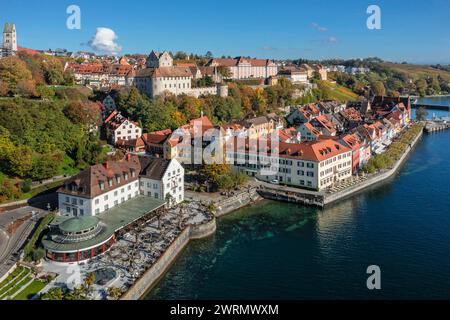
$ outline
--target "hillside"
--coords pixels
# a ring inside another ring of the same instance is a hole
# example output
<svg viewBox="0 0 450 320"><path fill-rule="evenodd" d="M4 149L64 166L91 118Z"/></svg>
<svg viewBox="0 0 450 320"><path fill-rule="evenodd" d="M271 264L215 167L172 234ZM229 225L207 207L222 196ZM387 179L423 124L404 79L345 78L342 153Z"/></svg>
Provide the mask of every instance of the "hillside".
<svg viewBox="0 0 450 320"><path fill-rule="evenodd" d="M409 74L412 78L416 79L423 78L431 76L436 77L440 76L447 81L450 82L450 72L445 71L436 69L429 66L423 65L406 64L402 64L387 62L383 62L382 65L386 67L391 68L398 72L404 72Z"/></svg>

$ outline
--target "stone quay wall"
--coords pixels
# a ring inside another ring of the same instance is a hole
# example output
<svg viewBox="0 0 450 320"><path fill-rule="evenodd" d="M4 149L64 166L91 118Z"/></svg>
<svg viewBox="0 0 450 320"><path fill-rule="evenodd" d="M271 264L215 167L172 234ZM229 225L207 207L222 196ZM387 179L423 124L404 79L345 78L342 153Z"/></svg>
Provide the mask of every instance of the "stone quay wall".
<svg viewBox="0 0 450 320"><path fill-rule="evenodd" d="M121 300L137 300L143 297L161 278L169 269L179 255L192 239L198 239L207 237L215 233L216 229L216 221L215 218L206 223L197 225L192 225L185 228L181 233L166 250L163 254L153 266L145 272L143 276L136 281L121 298Z"/></svg>

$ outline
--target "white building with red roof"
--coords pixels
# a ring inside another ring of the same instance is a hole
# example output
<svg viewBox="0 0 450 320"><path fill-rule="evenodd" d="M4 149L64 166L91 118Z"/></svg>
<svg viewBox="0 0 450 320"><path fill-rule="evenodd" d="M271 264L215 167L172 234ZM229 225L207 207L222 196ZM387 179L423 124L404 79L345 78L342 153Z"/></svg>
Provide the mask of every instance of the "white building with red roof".
<svg viewBox="0 0 450 320"><path fill-rule="evenodd" d="M119 140L138 140L142 135L142 129L139 124L121 115L119 111L115 110L105 119L104 124L108 141L112 144L116 145ZM122 144L120 145L130 145L128 144Z"/></svg>
<svg viewBox="0 0 450 320"><path fill-rule="evenodd" d="M266 141L243 139L235 137L227 141L226 150L227 160L235 171L241 172L264 181L269 182L276 180L281 184L319 190L326 188L351 177L352 173L352 150L337 141L331 139L299 143L288 143L280 142L272 144L270 140Z"/></svg>
<svg viewBox="0 0 450 320"><path fill-rule="evenodd" d="M214 67L225 67L229 69L231 79L242 79L261 78L265 79L277 75L278 71L278 65L271 60L267 59L254 59L243 57L238 57L236 58L214 58L210 60L207 64L207 66Z"/></svg>

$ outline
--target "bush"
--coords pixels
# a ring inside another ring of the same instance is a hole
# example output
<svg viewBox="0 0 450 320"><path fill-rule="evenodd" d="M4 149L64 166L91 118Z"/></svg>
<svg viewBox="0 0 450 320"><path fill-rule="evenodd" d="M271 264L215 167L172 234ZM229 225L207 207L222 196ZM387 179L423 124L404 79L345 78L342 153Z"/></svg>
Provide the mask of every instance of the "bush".
<svg viewBox="0 0 450 320"><path fill-rule="evenodd" d="M26 179L22 184L22 191L23 193L27 193L31 191L32 183L31 179Z"/></svg>

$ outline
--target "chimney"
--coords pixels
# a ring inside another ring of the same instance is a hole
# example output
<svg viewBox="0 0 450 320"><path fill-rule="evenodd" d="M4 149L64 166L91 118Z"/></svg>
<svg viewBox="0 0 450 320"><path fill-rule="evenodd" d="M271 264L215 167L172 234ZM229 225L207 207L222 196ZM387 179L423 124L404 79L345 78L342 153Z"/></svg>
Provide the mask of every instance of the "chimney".
<svg viewBox="0 0 450 320"><path fill-rule="evenodd" d="M127 153L126 155L126 159L127 161L131 161L131 153Z"/></svg>

